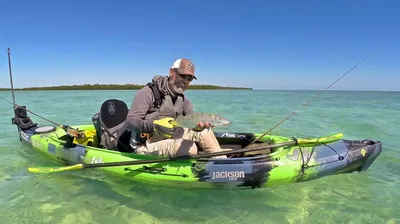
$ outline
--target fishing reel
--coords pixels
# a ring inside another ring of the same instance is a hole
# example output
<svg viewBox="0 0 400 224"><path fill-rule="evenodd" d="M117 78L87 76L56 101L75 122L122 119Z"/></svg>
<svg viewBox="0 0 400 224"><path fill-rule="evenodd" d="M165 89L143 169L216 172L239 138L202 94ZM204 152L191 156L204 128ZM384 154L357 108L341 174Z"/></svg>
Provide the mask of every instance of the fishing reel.
<svg viewBox="0 0 400 224"><path fill-rule="evenodd" d="M74 139L85 139L86 137L86 135L77 129L75 129L67 125L60 125L60 126L67 134L66 136L67 138L64 144L63 145L68 148L71 148L76 146L75 142L74 144Z"/></svg>
<svg viewBox="0 0 400 224"><path fill-rule="evenodd" d="M73 138L80 139L85 139L86 137L87 136L83 133L78 130L80 129L75 129L67 125L61 125L64 130L66 131L67 135Z"/></svg>

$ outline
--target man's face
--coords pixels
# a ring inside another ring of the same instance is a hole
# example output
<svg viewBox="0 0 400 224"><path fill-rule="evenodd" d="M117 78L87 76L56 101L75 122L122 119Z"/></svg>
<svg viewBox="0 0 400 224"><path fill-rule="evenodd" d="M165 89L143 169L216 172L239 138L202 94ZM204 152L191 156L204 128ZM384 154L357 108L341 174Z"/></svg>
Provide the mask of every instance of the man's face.
<svg viewBox="0 0 400 224"><path fill-rule="evenodd" d="M194 78L194 76L185 74L181 74L175 69L170 69L170 83L172 87L172 90L176 93L181 94L186 90L190 83Z"/></svg>

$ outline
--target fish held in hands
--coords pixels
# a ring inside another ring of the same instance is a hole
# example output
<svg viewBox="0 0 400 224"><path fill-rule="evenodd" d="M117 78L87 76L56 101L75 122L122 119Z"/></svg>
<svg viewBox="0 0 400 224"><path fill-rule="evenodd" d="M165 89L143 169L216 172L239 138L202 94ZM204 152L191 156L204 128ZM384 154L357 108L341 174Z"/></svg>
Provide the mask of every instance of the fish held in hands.
<svg viewBox="0 0 400 224"><path fill-rule="evenodd" d="M172 125L182 127L191 128L196 127L199 122L208 123L212 125L212 127L221 126L227 126L230 122L230 121L220 116L214 114L197 112L197 113L192 114L185 116L181 116L174 120L170 122Z"/></svg>

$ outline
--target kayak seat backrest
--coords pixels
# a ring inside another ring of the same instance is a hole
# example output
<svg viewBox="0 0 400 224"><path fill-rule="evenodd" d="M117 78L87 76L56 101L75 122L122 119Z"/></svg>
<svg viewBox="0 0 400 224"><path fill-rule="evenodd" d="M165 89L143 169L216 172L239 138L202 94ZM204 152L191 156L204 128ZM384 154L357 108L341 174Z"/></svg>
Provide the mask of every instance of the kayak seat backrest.
<svg viewBox="0 0 400 224"><path fill-rule="evenodd" d="M95 126L100 148L104 148L112 150L118 150L117 147L120 136L124 133L126 126L125 120L129 111L128 107L123 101L115 99L109 99L104 102L101 106L99 113L95 114L92 119L94 126Z"/></svg>

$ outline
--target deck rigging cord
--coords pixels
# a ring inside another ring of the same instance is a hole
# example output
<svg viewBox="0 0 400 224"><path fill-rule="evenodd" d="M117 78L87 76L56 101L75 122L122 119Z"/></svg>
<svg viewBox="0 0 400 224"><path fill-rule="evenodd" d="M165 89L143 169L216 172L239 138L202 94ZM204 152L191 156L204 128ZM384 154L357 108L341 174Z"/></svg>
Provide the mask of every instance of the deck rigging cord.
<svg viewBox="0 0 400 224"><path fill-rule="evenodd" d="M0 100L1 99L13 105L14 107L15 108L20 107L18 108L22 108L28 112L38 117L55 125L56 126L61 126L59 127L64 126L57 123L47 119L33 112L28 109L22 107L0 96Z"/></svg>

